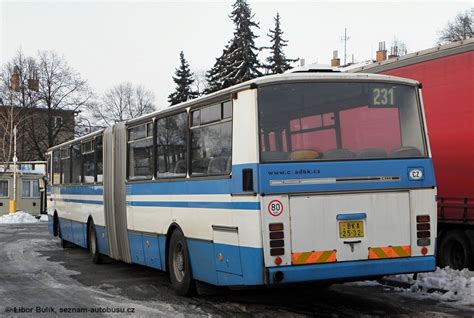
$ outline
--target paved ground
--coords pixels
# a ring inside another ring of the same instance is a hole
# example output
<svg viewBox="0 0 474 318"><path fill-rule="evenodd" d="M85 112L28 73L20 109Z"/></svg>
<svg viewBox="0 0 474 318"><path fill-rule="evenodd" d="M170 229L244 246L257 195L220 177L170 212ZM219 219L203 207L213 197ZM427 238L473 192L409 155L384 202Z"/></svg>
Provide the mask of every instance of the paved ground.
<svg viewBox="0 0 474 318"><path fill-rule="evenodd" d="M287 316L384 316L391 315L417 317L474 316L474 308L463 307L452 303L440 303L427 296L398 291L396 289L378 285L360 286L352 284L340 284L327 287L305 286L307 287L231 291L225 290L215 295L199 296L191 298L183 298L175 296L172 291L166 273L139 266L110 261L106 264L96 265L92 264L85 250L78 248L61 249L58 239L52 239L48 234L46 224L24 225L0 225L0 317L48 317L52 314L83 317L111 315L116 316L129 316L132 312L136 316L180 316L184 317L199 316L257 316L264 317Z"/></svg>

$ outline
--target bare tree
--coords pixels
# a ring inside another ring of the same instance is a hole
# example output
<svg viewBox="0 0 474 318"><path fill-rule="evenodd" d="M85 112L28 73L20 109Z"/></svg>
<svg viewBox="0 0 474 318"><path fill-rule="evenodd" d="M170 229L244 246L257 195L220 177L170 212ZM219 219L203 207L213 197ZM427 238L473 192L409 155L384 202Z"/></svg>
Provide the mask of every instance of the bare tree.
<svg viewBox="0 0 474 318"><path fill-rule="evenodd" d="M28 121L27 131L35 151L38 158L44 159L46 149L74 137L74 129L75 125L73 115L78 113L81 109L87 106L90 102L93 95L86 82L80 75L69 66L65 58L52 51L39 51L37 60L39 83L39 90L38 107L45 109L43 114L35 113Z"/></svg>
<svg viewBox="0 0 474 318"><path fill-rule="evenodd" d="M90 105L89 109L94 119L100 124L107 126L123 121L138 117L155 110L153 93L142 86L133 87L133 85L129 82L121 83L106 91L100 100Z"/></svg>
<svg viewBox="0 0 474 318"><path fill-rule="evenodd" d="M13 137L13 128L18 125L18 140L19 156L20 160L44 160L46 149L74 137L75 116L90 100L92 94L85 80L81 79L80 75L71 68L63 57L51 51L39 51L36 57L26 57L20 49L12 60L3 65L0 74L0 96L1 100L0 117L0 149L2 153L0 160L8 162L12 159Z"/></svg>
<svg viewBox="0 0 474 318"><path fill-rule="evenodd" d="M447 43L459 41L474 37L474 6L470 11L468 10L462 13L460 13L455 17L453 21L448 22L445 28L441 31L440 36L438 40L438 45L447 44Z"/></svg>
<svg viewBox="0 0 474 318"><path fill-rule="evenodd" d="M197 92L198 96L200 96L204 95L204 91L208 88L208 82L206 78L206 70L200 69L198 70L194 70L193 72L194 76L194 82L192 86L191 87L193 91Z"/></svg>
<svg viewBox="0 0 474 318"><path fill-rule="evenodd" d="M37 65L33 58L25 56L20 48L11 60L4 64L0 70L0 161L5 162L8 169L9 164L13 158L13 140L14 136L13 131L16 126L21 127L28 118L30 113L28 109L35 106L38 99ZM29 144L24 142L23 137L21 145L22 160L31 160L30 155L24 148L28 148ZM18 135L22 137L25 133L24 129L18 129Z"/></svg>
<svg viewBox="0 0 474 318"><path fill-rule="evenodd" d="M395 36L391 44L391 50L390 55L398 56L402 56L407 54L407 47L405 43L397 38Z"/></svg>

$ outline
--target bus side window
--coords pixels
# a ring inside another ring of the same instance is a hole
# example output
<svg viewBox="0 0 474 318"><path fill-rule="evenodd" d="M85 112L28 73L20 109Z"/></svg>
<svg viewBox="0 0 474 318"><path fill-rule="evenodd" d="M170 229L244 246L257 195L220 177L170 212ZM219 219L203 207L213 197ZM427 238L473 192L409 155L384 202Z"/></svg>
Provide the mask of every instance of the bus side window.
<svg viewBox="0 0 474 318"><path fill-rule="evenodd" d="M193 124L191 128L191 168L190 175L195 176L222 175L226 175L230 174L232 164L231 160L232 148L232 119L231 115L232 109L232 103L228 101L223 103L206 107L192 112ZM193 120L199 117L194 114L200 111L200 122Z"/></svg>
<svg viewBox="0 0 474 318"><path fill-rule="evenodd" d="M61 184L68 184L70 183L71 169L70 151L71 149L69 145L65 148L61 149Z"/></svg>
<svg viewBox="0 0 474 318"><path fill-rule="evenodd" d="M95 177L96 182L100 182L99 183L103 181L103 141L102 136L98 136L95 140L96 150L96 179Z"/></svg>
<svg viewBox="0 0 474 318"><path fill-rule="evenodd" d="M53 150L52 161L52 179L51 181L53 185L56 185L60 184L60 150L55 150L54 152Z"/></svg>
<svg viewBox="0 0 474 318"><path fill-rule="evenodd" d="M82 182L82 167L81 160L82 162L81 149L81 145L82 144L79 143L72 145L71 149L72 163L72 176L71 183L77 184Z"/></svg>
<svg viewBox="0 0 474 318"><path fill-rule="evenodd" d="M95 140L89 140L81 144L83 174L83 183L94 183L95 179L94 180L95 170Z"/></svg>
<svg viewBox="0 0 474 318"><path fill-rule="evenodd" d="M150 129L151 123L147 123L128 129L129 136L128 139L128 156L129 170L128 168L129 180L152 179L154 167L153 162L153 138L152 129Z"/></svg>
<svg viewBox="0 0 474 318"><path fill-rule="evenodd" d="M159 119L157 122L157 135L156 139L157 145L157 163L158 167L157 172L157 177L161 178L172 177L185 177L187 172L187 129L188 131L187 112L181 113L164 118Z"/></svg>

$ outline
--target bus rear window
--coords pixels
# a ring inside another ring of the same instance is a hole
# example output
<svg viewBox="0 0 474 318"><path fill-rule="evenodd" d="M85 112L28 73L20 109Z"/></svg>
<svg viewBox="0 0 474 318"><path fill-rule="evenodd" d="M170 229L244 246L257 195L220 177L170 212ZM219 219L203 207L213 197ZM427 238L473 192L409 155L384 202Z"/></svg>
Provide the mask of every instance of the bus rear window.
<svg viewBox="0 0 474 318"><path fill-rule="evenodd" d="M281 84L259 88L259 115L261 162L312 160L380 159L407 157L422 157L426 155L423 134L415 88L411 86L385 83L309 83Z"/></svg>

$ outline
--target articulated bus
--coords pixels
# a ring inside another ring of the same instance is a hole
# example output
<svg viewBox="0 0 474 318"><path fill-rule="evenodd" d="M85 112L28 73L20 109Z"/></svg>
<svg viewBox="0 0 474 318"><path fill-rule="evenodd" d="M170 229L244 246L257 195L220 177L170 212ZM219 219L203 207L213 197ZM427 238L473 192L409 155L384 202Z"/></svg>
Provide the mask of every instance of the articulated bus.
<svg viewBox="0 0 474 318"><path fill-rule="evenodd" d="M421 98L421 85L416 81L382 75L303 72L258 78L173 107L115 125L106 129L48 149L49 174L48 201L49 227L51 234L60 236L63 245L72 244L88 249L93 261L98 263L104 255L116 260L152 267L169 273L172 286L180 296L192 293L196 281L222 286L267 286L320 281L351 281L402 273L435 271L436 209L436 188Z"/></svg>

